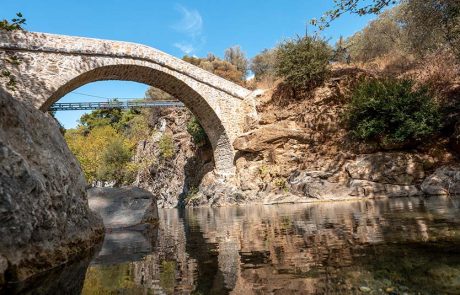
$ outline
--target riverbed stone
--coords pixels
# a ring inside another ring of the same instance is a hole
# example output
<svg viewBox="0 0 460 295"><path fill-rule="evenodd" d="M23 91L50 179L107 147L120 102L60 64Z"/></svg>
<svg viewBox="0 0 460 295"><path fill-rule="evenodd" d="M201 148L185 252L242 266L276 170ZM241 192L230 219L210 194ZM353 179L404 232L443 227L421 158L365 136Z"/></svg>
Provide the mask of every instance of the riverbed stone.
<svg viewBox="0 0 460 295"><path fill-rule="evenodd" d="M425 176L423 162L418 155L407 153L388 153L380 152L378 153L361 155L357 156L356 160L349 163L345 168L351 178L353 179L370 181L384 184L403 185L403 186L416 184L421 182Z"/></svg>
<svg viewBox="0 0 460 295"><path fill-rule="evenodd" d="M460 194L460 166L456 165L447 165L439 168L431 175L425 179L421 185L421 188L425 194L434 195L439 195Z"/></svg>
<svg viewBox="0 0 460 295"><path fill-rule="evenodd" d="M126 187L118 188L108 187L102 188L93 188L88 191L88 199L90 208L102 216L103 221L106 228L124 228L133 227L142 223L158 223L158 210L155 197L149 192L140 188L134 187Z"/></svg>
<svg viewBox="0 0 460 295"><path fill-rule="evenodd" d="M21 102L0 90L0 244L1 265L0 281L9 281L24 280L38 273L54 267L76 257L102 239L104 233L102 219L89 209L86 194L86 182L79 164L68 148L58 126L53 118L30 105ZM5 259L8 265L5 269Z"/></svg>

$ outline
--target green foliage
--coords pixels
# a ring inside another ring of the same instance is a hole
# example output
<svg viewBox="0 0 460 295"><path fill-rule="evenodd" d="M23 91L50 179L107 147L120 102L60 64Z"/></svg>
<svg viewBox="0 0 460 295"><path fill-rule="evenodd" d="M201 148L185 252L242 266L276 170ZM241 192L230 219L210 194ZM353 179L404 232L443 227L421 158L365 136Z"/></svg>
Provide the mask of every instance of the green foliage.
<svg viewBox="0 0 460 295"><path fill-rule="evenodd" d="M332 51L327 42L321 39L309 37L305 37L292 40L288 40L281 44L277 49L275 69L278 77L283 77L288 85L295 89L310 89L323 83L326 78L329 74L329 63L332 57Z"/></svg>
<svg viewBox="0 0 460 295"><path fill-rule="evenodd" d="M132 182L134 179L125 179L126 174L125 169L128 163L132 156L132 153L129 149L124 143L122 138L116 138L107 144L107 145L102 153L101 165L97 168L97 179L104 181L115 181L117 185L126 182Z"/></svg>
<svg viewBox="0 0 460 295"><path fill-rule="evenodd" d="M355 90L352 96L352 100L347 109L347 113L349 128L353 136L358 139L376 141L383 144L402 144L418 142L435 134L440 129L440 113L436 104L434 103L427 90L423 88L417 90L413 90L413 82L409 80L395 80L389 79L379 80L362 81Z"/></svg>
<svg viewBox="0 0 460 295"><path fill-rule="evenodd" d="M256 81L260 81L265 78L272 79L275 77L276 49L264 49L263 51L254 57L251 61L250 69L254 73Z"/></svg>
<svg viewBox="0 0 460 295"><path fill-rule="evenodd" d="M106 126L109 125L113 127L121 120L123 111L117 108L113 108L109 109L105 109L95 110L89 113L82 115L79 121L80 124L88 130L91 130L96 127Z"/></svg>
<svg viewBox="0 0 460 295"><path fill-rule="evenodd" d="M324 14L319 20L315 19L311 20L310 23L315 26L322 30L330 26L331 22L340 17L345 13L349 13L361 15L372 14L377 14L381 12L384 8L391 4L395 4L399 2L399 0L374 0L370 1L360 0L334 0L334 8L330 10L325 12Z"/></svg>
<svg viewBox="0 0 460 295"><path fill-rule="evenodd" d="M199 189L196 187L190 187L185 197L185 200L187 203L198 198L199 198L198 193L199 193Z"/></svg>
<svg viewBox="0 0 460 295"><path fill-rule="evenodd" d="M10 31L21 30L23 25L25 24L26 20L21 13L16 13L17 18L13 18L10 23L8 20L4 19L0 22L0 31ZM12 74L10 70L2 67L0 70L0 78L6 78L7 82L6 83L6 88L13 90L15 90L17 83L16 77ZM20 61L16 55L7 54L3 61L4 65L9 64L15 66L19 65Z"/></svg>
<svg viewBox="0 0 460 295"><path fill-rule="evenodd" d="M205 145L208 141L208 137L203 128L195 116L193 116L187 123L187 131L192 137L194 142L197 146L201 146Z"/></svg>
<svg viewBox="0 0 460 295"><path fill-rule="evenodd" d="M22 29L22 26L25 25L26 20L23 16L22 13L17 13L15 18L12 19L10 23L8 20L4 19L1 21L0 22L0 30L9 31L19 30Z"/></svg>
<svg viewBox="0 0 460 295"><path fill-rule="evenodd" d="M165 159L170 159L174 157L175 153L175 149L173 140L171 136L167 134L163 134L160 139L158 143L160 151L161 156Z"/></svg>

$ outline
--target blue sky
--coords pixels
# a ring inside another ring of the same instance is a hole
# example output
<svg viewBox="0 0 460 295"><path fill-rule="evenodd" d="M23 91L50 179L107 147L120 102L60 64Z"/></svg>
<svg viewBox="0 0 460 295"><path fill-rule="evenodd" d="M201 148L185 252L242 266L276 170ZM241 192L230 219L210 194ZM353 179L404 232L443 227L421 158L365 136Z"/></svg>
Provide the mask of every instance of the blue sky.
<svg viewBox="0 0 460 295"><path fill-rule="evenodd" d="M248 57L252 57L265 48L271 48L284 39L305 33L305 25L308 20L319 17L333 5L333 0L213 0L176 1L144 0L123 1L119 0L15 0L2 2L1 7L0 19L13 17L16 12L22 12L27 20L26 30L141 43L154 47L177 57L181 57L185 54L203 56L210 52L222 57L225 49L234 45L240 45ZM75 92L110 98L121 97L143 97L148 86L132 82L108 81L89 84L79 88ZM346 15L335 22L323 35L333 42L340 36L350 36L364 26L372 18ZM57 116L66 128L74 127L82 112L58 112ZM104 100L71 92L60 101L99 101Z"/></svg>

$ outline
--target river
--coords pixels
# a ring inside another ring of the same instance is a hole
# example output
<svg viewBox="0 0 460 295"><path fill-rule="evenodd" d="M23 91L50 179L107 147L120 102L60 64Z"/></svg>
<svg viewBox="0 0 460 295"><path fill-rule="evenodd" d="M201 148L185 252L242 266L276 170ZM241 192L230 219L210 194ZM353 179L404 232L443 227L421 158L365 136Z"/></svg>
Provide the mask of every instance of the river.
<svg viewBox="0 0 460 295"><path fill-rule="evenodd" d="M107 234L103 245L92 255L43 275L33 283L11 287L8 293L42 294L284 294L460 294L460 198L433 198L406 198L386 200L268 206L258 205L242 207L189 209L180 211L174 209L160 210L160 223L157 228L141 231L115 231Z"/></svg>

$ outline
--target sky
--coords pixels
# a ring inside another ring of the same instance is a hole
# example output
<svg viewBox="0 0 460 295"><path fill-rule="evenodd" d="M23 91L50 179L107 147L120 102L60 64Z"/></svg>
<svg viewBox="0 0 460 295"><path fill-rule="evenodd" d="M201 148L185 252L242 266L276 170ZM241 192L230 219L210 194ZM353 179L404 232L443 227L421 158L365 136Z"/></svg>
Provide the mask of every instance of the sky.
<svg viewBox="0 0 460 295"><path fill-rule="evenodd" d="M250 59L264 49L273 47L287 38L305 35L306 23L313 18L318 18L333 5L333 0L186 0L179 1L155 0L132 0L128 1L116 0L16 0L12 1L0 0L0 19L11 19L17 12L21 12L27 20L25 30L124 41L139 43L153 47L180 58L186 54L202 57L211 52L222 58L226 48L236 45L240 46ZM106 101L106 98L143 98L148 86L134 82L114 81L102 81L85 85L63 97L59 102ZM327 30L322 35L333 43L341 36L350 36L365 26L373 16L360 17L355 15L344 15ZM66 128L75 127L79 118L84 112L57 112L57 117ZM309 27L311 33L315 28Z"/></svg>

